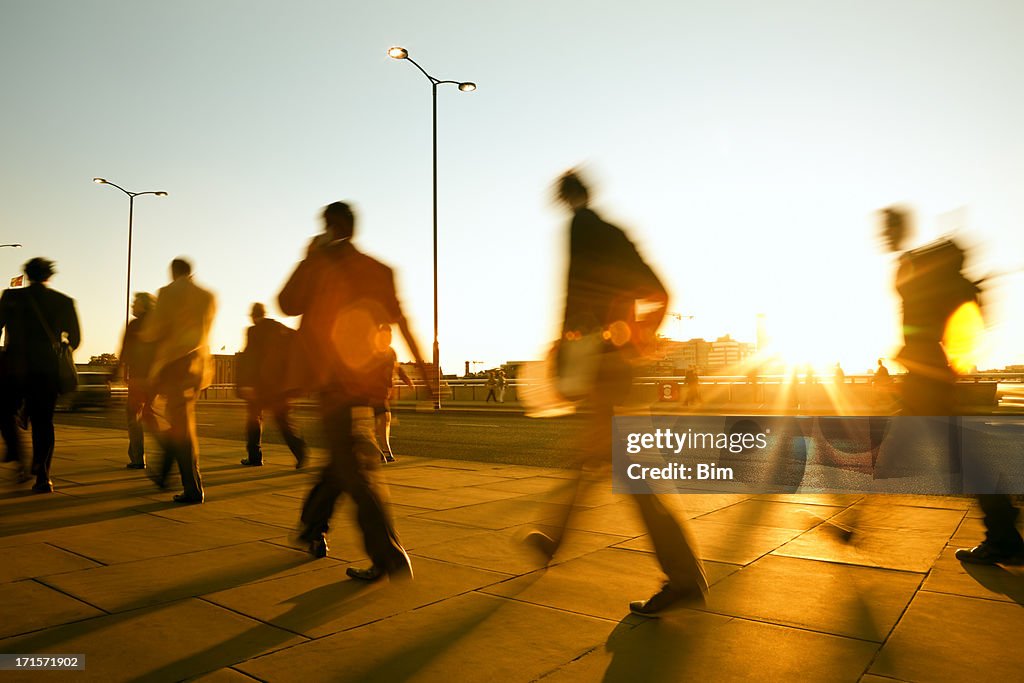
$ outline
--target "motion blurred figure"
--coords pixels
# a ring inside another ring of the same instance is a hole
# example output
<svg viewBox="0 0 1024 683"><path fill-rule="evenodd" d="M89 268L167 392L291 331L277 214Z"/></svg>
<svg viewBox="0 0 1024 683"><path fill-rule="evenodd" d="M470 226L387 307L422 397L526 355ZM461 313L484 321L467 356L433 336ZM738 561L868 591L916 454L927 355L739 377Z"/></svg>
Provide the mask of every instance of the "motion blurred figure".
<svg viewBox="0 0 1024 683"><path fill-rule="evenodd" d="M305 463L307 452L305 441L297 434L289 416L290 409L285 383L286 368L295 331L280 322L266 317L265 306L261 303L253 303L251 311L252 326L247 330L247 343L240 360L238 376L239 395L247 401L246 443L247 458L240 461L243 466L263 466L263 455L261 445L264 411L270 411L296 461L296 469L301 468Z"/></svg>
<svg viewBox="0 0 1024 683"><path fill-rule="evenodd" d="M50 288L46 284L55 273L54 262L38 257L27 262L23 269L30 283L26 288L5 290L0 298L0 328L6 332L4 360L5 372L0 410L0 430L7 449L5 461L24 462L16 422L16 412L23 401L32 431L32 456L31 473L37 478L31 490L39 493L53 492L50 471L54 447L53 416L59 389L58 350L64 339L71 349L77 348L81 340L79 323L73 299Z"/></svg>
<svg viewBox="0 0 1024 683"><path fill-rule="evenodd" d="M134 295L131 311L134 318L126 327L117 364L111 374L113 380L123 368L127 384L126 415L129 438L128 454L129 458L128 469L146 469L144 426L154 435L158 432L153 410L154 390L149 376L154 357L156 345L152 342L141 341L140 334L146 319L155 306L156 299L149 293L139 292Z"/></svg>
<svg viewBox="0 0 1024 683"><path fill-rule="evenodd" d="M390 402L393 392L395 373L411 390L414 386L411 379L397 360L397 356L391 345L393 336L391 324L385 324L380 326L378 334L378 348L381 354L381 359L379 369L379 382L378 393L374 397L373 407L377 442L382 452L381 462L392 463L396 461L390 445L390 434L392 419L390 407Z"/></svg>
<svg viewBox="0 0 1024 683"><path fill-rule="evenodd" d="M198 460L199 450L196 430L195 407L200 391L210 385L213 373L209 344L209 335L216 309L215 295L193 283L191 263L182 258L172 260L170 267L172 282L159 290L154 310L149 314L139 335L139 340L156 344L150 376L155 392L164 403L162 412L168 426L161 436L164 454L160 470L153 480L163 489L172 464L177 461L184 491L173 498L174 502L186 504L203 503L204 493Z"/></svg>
<svg viewBox="0 0 1024 683"><path fill-rule="evenodd" d="M621 229L607 223L588 207L588 190L575 172L567 172L558 182L558 197L573 213L570 231L570 255L563 327L556 363L560 389L567 399L580 399L592 409L587 434L579 459L580 474L570 482L572 500L553 536L534 530L525 539L550 561L563 539L569 519L578 506L586 481L581 470L607 469L612 447L612 422L615 407L625 402L633 381L630 361L653 343L657 329L665 314L668 300L666 289ZM680 524L654 493L631 496L638 506L654 546L656 556L667 578L663 588L648 600L630 602L631 612L652 617L671 607L702 601L708 586L704 570ZM636 318L636 302L643 298L655 309L641 321ZM593 367L593 371L584 371L591 381L569 382L568 377L578 374L573 365Z"/></svg>
<svg viewBox="0 0 1024 683"><path fill-rule="evenodd" d="M941 344L947 324L955 312L963 305L977 301L979 287L961 274L966 254L951 240L943 239L920 248L900 253L896 278L896 289L902 300L904 345L897 358L907 369L901 392L902 414L919 416L955 416L955 373ZM956 551L956 558L963 562L985 564L1024 560L1024 543L1015 525L1018 512L1007 494L978 495L986 529L986 539L974 548L962 548ZM910 235L910 217L908 211L891 206L881 211L883 238L889 251L900 252ZM954 417L950 420L950 474L961 473L959 431Z"/></svg>
<svg viewBox="0 0 1024 683"><path fill-rule="evenodd" d="M355 217L347 203L335 202L324 208L325 233L312 240L305 259L298 266L279 295L280 308L286 315L302 315L298 337L307 363L293 371L300 376L292 382L319 391L324 430L331 458L305 501L301 515L302 529L299 536L316 558L326 556L328 549L325 535L338 497L347 493L354 501L366 551L373 564L368 568L347 568L348 576L372 582L386 575L412 577L411 561L400 542L375 476L382 453L374 435L373 396L377 390L383 349L378 332L382 324L397 323L424 378L429 377L396 295L392 269L357 250L352 243Z"/></svg>

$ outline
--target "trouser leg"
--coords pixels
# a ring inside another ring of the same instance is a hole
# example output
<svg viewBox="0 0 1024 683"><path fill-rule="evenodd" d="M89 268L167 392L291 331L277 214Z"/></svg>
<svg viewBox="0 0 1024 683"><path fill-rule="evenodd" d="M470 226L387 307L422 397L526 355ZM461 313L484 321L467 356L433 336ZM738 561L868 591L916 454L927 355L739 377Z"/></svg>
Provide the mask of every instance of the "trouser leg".
<svg viewBox="0 0 1024 683"><path fill-rule="evenodd" d="M986 529L986 542L1005 552L1014 553L1024 549L1024 541L1016 527L1019 511L1013 504L1009 496L1005 494L986 494L977 496L978 501L984 514L984 522Z"/></svg>
<svg viewBox="0 0 1024 683"><path fill-rule="evenodd" d="M198 499L203 498L203 487L198 462L199 453L195 420L195 406L198 393L192 388L177 392L167 395L167 419L169 423L168 446L178 464L185 496L189 498Z"/></svg>
<svg viewBox="0 0 1024 683"><path fill-rule="evenodd" d="M144 417L144 411L148 409L146 392L129 389L126 404L126 419L129 439L128 452L130 463L137 465L145 465L145 447L143 423Z"/></svg>
<svg viewBox="0 0 1024 683"><path fill-rule="evenodd" d="M247 456L250 463L257 464L263 462L263 457L261 445L263 426L263 406L260 401L250 400L247 404L246 427L246 446Z"/></svg>
<svg viewBox="0 0 1024 683"><path fill-rule="evenodd" d="M57 396L56 391L46 386L29 387L26 397L26 408L31 422L33 451L32 470L40 484L49 482L55 440L54 435L53 417Z"/></svg>
<svg viewBox="0 0 1024 683"><path fill-rule="evenodd" d="M302 462L305 457L306 451L306 444L303 438L298 435L293 422L290 417L290 405L284 400L276 401L273 407L273 413L275 421L284 439L287 446L298 462Z"/></svg>

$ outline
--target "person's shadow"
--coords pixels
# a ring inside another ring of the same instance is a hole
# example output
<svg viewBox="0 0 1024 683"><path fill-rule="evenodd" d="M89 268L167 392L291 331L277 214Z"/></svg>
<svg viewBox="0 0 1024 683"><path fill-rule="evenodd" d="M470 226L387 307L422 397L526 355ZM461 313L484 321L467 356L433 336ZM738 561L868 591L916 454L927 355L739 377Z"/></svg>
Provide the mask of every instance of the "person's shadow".
<svg viewBox="0 0 1024 683"><path fill-rule="evenodd" d="M968 564L962 564L965 571L981 585L992 592L1005 595L1018 604L1024 605L1024 567L1015 566L1010 569L999 566L991 566Z"/></svg>

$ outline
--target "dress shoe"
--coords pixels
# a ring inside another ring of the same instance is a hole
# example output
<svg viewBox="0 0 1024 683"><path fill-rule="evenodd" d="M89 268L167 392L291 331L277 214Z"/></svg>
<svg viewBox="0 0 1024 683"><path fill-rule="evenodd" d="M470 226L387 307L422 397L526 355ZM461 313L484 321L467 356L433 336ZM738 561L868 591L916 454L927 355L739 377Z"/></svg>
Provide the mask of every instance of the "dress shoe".
<svg viewBox="0 0 1024 683"><path fill-rule="evenodd" d="M173 497L173 502L181 504L199 504L203 503L203 497L196 497L190 496L183 494L178 494Z"/></svg>
<svg viewBox="0 0 1024 683"><path fill-rule="evenodd" d="M135 469L137 470L142 469L146 469L146 464L142 463L129 463L126 465L126 469Z"/></svg>
<svg viewBox="0 0 1024 683"><path fill-rule="evenodd" d="M525 544L537 551L543 558L545 565L550 562L558 548L556 541L546 534L538 530L535 530L528 533L524 540Z"/></svg>
<svg viewBox="0 0 1024 683"><path fill-rule="evenodd" d="M302 469L306 464L308 460L308 454L305 450L296 455L296 460L295 469Z"/></svg>
<svg viewBox="0 0 1024 683"><path fill-rule="evenodd" d="M32 491L38 493L49 493L53 491L53 486L52 482L48 481L38 481L32 487Z"/></svg>
<svg viewBox="0 0 1024 683"><path fill-rule="evenodd" d="M349 577L369 582L374 582L386 575L392 580L401 579L406 579L410 580L414 577L410 558L403 548L399 548L402 557L396 560L395 564L386 570L376 565L372 565L368 568L347 567L346 573Z"/></svg>
<svg viewBox="0 0 1024 683"><path fill-rule="evenodd" d="M309 552L313 557L318 559L327 557L329 549L326 538L322 534L318 537L311 540L308 548Z"/></svg>
<svg viewBox="0 0 1024 683"><path fill-rule="evenodd" d="M677 589L666 583L661 590L646 601L632 601L629 606L631 612L642 616L657 617L671 610L686 607L698 607L703 606L705 601L703 592L697 585L687 589Z"/></svg>
<svg viewBox="0 0 1024 683"><path fill-rule="evenodd" d="M985 565L1008 564L1019 564L1024 563L1024 548L1020 548L1010 551L1002 549L986 542L984 542L973 548L960 548L955 553L955 558L962 562Z"/></svg>
<svg viewBox="0 0 1024 683"><path fill-rule="evenodd" d="M384 576L385 572L373 564L368 568L347 567L346 573L349 577L369 582L373 582L378 580Z"/></svg>
<svg viewBox="0 0 1024 683"><path fill-rule="evenodd" d="M263 461L256 462L247 458L240 460L240 464L244 466L255 467L263 466Z"/></svg>
<svg viewBox="0 0 1024 683"><path fill-rule="evenodd" d="M385 453L383 456L385 462L388 463L392 463L396 462L396 460L395 456L391 453Z"/></svg>

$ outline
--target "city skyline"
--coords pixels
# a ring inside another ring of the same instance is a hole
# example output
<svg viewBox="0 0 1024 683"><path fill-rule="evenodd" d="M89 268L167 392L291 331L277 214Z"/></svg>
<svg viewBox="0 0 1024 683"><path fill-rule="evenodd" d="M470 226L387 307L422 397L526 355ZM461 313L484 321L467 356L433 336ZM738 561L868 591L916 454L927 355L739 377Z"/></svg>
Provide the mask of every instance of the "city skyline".
<svg viewBox="0 0 1024 683"><path fill-rule="evenodd" d="M932 10L913 4L810 10L800 3L779 3L768 12L753 2L722 8L647 2L628 9L592 11L583 3L528 3L502 12L457 2L344 10L329 2L308 2L301 14L267 3L182 3L172 9L155 2L5 3L0 45L9 104L0 115L7 153L0 175L0 241L25 245L0 251L0 277L13 277L27 259L40 254L58 261L53 286L78 300L84 341L77 360L117 350L123 326L127 201L90 181L102 176L133 190L165 189L169 197L136 202L133 246L132 289L154 291L168 281L167 264L179 254L192 258L199 281L220 297L212 350L241 348L251 301L264 301L276 318L276 293L319 226L318 211L333 199L352 199L358 213L357 244L396 268L400 293L421 345L430 342L430 89L420 75L385 52L401 44L434 75L477 82L477 92L438 94L440 318L442 367L458 373L464 361L540 358L559 332L568 216L551 201L550 183L566 168L581 165L596 186L595 207L625 228L669 287L670 310L693 319L666 320L663 335L754 338L756 314L765 313L781 351L791 361L866 367L899 345L898 304L892 292L893 262L877 245L874 210L895 201L918 209L918 245L952 229L971 250L971 273L1013 272L991 282L985 314L991 329L987 367L1019 362L1024 325L1012 311L1024 299L1021 181L1023 98L1014 84L1021 57L1012 28L1024 18L1023 9L1006 1Z"/></svg>

